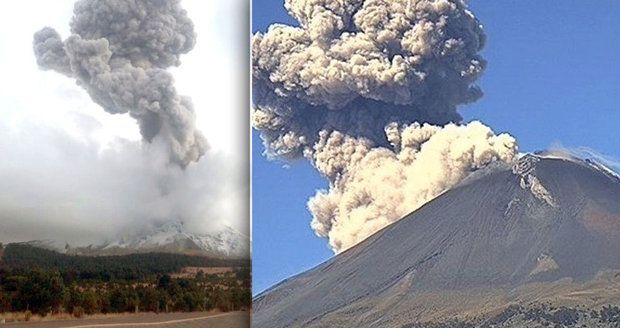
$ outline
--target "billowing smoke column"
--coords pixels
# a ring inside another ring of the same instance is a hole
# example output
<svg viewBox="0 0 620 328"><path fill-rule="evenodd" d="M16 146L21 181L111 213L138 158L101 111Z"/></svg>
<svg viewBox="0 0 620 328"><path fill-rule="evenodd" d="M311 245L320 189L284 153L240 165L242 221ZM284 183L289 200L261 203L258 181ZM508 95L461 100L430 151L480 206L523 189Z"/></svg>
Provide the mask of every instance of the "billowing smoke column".
<svg viewBox="0 0 620 328"><path fill-rule="evenodd" d="M196 42L193 24L177 0L80 0L75 5L71 28L72 35L64 41L54 29L47 27L35 33L33 47L39 66L44 69L51 69L73 78L88 92L92 99L110 113L128 113L138 121L143 139L149 142L159 138L168 148L171 162L184 167L193 161L197 161L205 152L207 146L204 138L195 126L195 116L190 99L177 94L172 76L166 69L180 64L179 56L190 51Z"/></svg>
<svg viewBox="0 0 620 328"><path fill-rule="evenodd" d="M442 127L426 124L421 126L417 123L401 127L392 124L386 128L387 139L393 144L393 148L375 147L368 140L351 138L338 132L322 132L320 140L314 147L313 159L316 168L331 181L330 191L320 191L309 201L309 208L313 214L312 227L319 236L327 237L333 250L339 251L354 245L385 226L396 221L460 182L470 173L495 161L511 162L516 156L516 141L507 134L495 135L491 129L478 122L460 126L452 124Z"/></svg>
<svg viewBox="0 0 620 328"><path fill-rule="evenodd" d="M330 183L329 190L320 191L308 203L313 216L312 227L319 236L326 237L335 253L348 248L454 186L473 171L496 161L511 162L517 155L515 139L505 134L495 135L491 129L478 122L462 125L456 106L477 100L483 94L475 84L486 65L479 53L484 45L485 37L480 24L461 0L285 0L286 9L299 23L299 27L274 24L265 34L258 33L252 38L253 124L260 131L269 157L293 158L305 155Z"/></svg>

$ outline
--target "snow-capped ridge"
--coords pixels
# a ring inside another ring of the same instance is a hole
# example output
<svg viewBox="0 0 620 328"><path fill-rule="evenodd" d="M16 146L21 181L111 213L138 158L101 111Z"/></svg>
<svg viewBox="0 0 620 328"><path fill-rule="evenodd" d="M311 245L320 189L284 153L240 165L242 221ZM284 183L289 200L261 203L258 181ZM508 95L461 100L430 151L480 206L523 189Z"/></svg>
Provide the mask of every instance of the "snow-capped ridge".
<svg viewBox="0 0 620 328"><path fill-rule="evenodd" d="M592 151L582 150L577 150L573 151L565 149L555 149L553 150L543 151L532 154L525 154L528 155L535 156L539 158L558 159L565 160L584 165L597 170L614 179L620 180L620 173L617 172L604 162L612 162L611 166L617 165L614 161L608 159L601 155L597 154Z"/></svg>
<svg viewBox="0 0 620 328"><path fill-rule="evenodd" d="M529 189L535 197L543 201L552 207L557 207L558 205L551 194L538 178L535 174L536 164L540 161L540 157L535 155L527 154L519 159L514 165L512 169L513 174L520 176L520 187L525 190Z"/></svg>
<svg viewBox="0 0 620 328"><path fill-rule="evenodd" d="M125 235L115 240L111 240L99 245L72 249L72 253L96 255L117 254L140 252L166 252L199 254L225 258L249 258L249 238L243 234L227 226L216 232L209 234L201 234L190 232L181 221L172 221L161 225L132 234Z"/></svg>

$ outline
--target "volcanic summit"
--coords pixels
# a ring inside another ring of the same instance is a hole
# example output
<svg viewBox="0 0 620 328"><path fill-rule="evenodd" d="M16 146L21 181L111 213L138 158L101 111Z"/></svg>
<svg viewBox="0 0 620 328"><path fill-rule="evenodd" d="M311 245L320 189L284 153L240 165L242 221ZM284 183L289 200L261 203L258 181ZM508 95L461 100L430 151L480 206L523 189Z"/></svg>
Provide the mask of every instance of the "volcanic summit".
<svg viewBox="0 0 620 328"><path fill-rule="evenodd" d="M422 322L445 322L449 320L466 320L482 323L515 307L543 305L550 311L556 307L584 307L593 309L620 302L620 203L620 178L602 165L568 156L554 156L546 153L525 155L512 165L498 165L474 173L465 181L358 244L313 269L286 280L255 297L253 324L258 327L413 327Z"/></svg>

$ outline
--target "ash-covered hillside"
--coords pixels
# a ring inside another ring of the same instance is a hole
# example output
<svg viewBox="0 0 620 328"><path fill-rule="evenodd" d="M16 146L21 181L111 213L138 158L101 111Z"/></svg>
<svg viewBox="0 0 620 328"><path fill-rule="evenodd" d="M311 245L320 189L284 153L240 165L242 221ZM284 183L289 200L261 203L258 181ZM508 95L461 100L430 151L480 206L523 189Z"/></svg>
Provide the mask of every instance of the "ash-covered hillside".
<svg viewBox="0 0 620 328"><path fill-rule="evenodd" d="M500 166L481 172L412 213L316 268L284 281L256 297L254 303L254 327L395 327L468 318L491 318L512 305L544 304L600 310L608 304L620 304L620 203L620 178L600 165L567 157L525 155L513 166Z"/></svg>
<svg viewBox="0 0 620 328"><path fill-rule="evenodd" d="M227 227L211 234L200 234L194 233L188 229L180 222L172 221L163 225L132 234L98 245L93 245L86 247L67 248L67 253L82 255L120 255L124 254L156 252L202 255L221 258L249 259L249 253L250 241L248 237L232 228Z"/></svg>

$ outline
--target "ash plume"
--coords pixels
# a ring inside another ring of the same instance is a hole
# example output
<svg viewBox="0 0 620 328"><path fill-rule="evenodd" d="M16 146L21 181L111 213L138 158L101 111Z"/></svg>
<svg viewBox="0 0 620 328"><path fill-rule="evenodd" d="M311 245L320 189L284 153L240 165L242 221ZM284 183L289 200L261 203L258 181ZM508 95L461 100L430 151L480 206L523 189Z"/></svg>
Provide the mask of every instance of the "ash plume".
<svg viewBox="0 0 620 328"><path fill-rule="evenodd" d="M143 139L148 142L159 140L165 144L169 153L170 162L186 167L190 162L196 161L205 153L207 146L205 138L195 127L195 114L190 99L177 93L172 75L166 69L180 64L180 55L188 52L194 47L196 36L191 21L180 5L179 0L80 0L75 5L73 18L70 25L72 34L65 40L53 29L46 26L34 35L33 46L38 65L43 69L53 70L72 78L87 91L91 98L108 112L114 114L128 113L138 122Z"/></svg>
<svg viewBox="0 0 620 328"><path fill-rule="evenodd" d="M408 123L417 121L441 124L460 121L461 117L456 111L457 105L473 101L481 97L481 91L473 83L484 70L485 62L478 53L483 47L485 40L480 24L461 1L324 1L286 0L285 5L291 15L299 21L301 27L295 27L275 24L264 34L258 33L252 39L253 86L255 107L254 124L261 131L268 152L275 155L296 156L315 142L320 130L338 130L348 135L365 137L379 145L387 145L382 129L390 122Z"/></svg>
<svg viewBox="0 0 620 328"><path fill-rule="evenodd" d="M393 148L374 147L366 140L348 137L338 132L322 133L319 141L314 147L313 160L319 172L330 180L330 190L320 190L307 204L313 215L311 226L319 236L328 238L330 246L336 252L347 249L418 208L460 182L472 172L488 165L495 161L512 162L517 154L515 139L507 134L495 135L491 129L479 122L475 121L466 125L449 125L442 127L426 124L422 125L415 123L409 126L399 127L394 124L386 128L387 139L393 144Z"/></svg>
<svg viewBox="0 0 620 328"><path fill-rule="evenodd" d="M457 111L458 106L478 100L483 94L475 83L487 66L480 53L485 43L485 35L479 22L462 0L445 0L389 1L383 0L285 0L285 7L300 26L271 25L266 33L257 33L252 37L253 126L260 131L268 157L293 158L304 156L330 181L329 190L319 192L308 203L313 216L312 227L318 235L328 239L335 253L346 249L452 187L473 171L496 161L510 162L517 156L516 140L505 134L497 135L489 128L478 122L460 126L462 118Z"/></svg>

